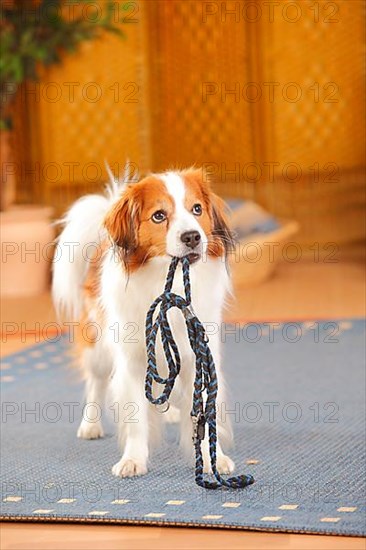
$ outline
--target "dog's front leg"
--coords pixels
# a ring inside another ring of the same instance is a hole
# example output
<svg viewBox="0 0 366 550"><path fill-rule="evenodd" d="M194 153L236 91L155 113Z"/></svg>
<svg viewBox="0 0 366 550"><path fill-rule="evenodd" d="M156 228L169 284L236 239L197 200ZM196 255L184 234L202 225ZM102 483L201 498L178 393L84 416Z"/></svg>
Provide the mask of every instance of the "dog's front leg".
<svg viewBox="0 0 366 550"><path fill-rule="evenodd" d="M112 368L112 362L107 349L100 342L93 346L87 347L82 351L81 362L86 378L86 404L83 409L83 417L77 433L78 437L84 439L96 439L103 436L103 429L100 419L110 375ZM92 418L93 413L90 411L97 410L96 419Z"/></svg>
<svg viewBox="0 0 366 550"><path fill-rule="evenodd" d="M144 381L142 365L136 364L135 360L131 361L130 357L124 365L118 364L112 383L115 397L115 401L118 405L117 409L118 435L120 444L123 451L121 459L112 467L112 473L117 476L124 477L132 477L146 474L149 452L149 418L150 406L144 395Z"/></svg>

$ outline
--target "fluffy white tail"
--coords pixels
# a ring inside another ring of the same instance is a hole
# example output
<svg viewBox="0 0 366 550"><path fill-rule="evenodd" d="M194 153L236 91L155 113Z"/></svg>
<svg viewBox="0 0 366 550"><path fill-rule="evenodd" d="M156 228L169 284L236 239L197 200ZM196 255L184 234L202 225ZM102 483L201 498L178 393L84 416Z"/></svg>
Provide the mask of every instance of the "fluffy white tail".
<svg viewBox="0 0 366 550"><path fill-rule="evenodd" d="M124 181L116 180L108 167L107 168L111 182L106 188L106 196L98 195L88 195L78 200L70 209L59 223L65 226L58 239L53 265L53 275L52 292L54 304L58 315L65 319L72 320L78 319L82 311L83 299L82 287L86 277L93 254L102 240L106 236L103 226L103 220L110 207L121 195L129 178L125 167Z"/></svg>

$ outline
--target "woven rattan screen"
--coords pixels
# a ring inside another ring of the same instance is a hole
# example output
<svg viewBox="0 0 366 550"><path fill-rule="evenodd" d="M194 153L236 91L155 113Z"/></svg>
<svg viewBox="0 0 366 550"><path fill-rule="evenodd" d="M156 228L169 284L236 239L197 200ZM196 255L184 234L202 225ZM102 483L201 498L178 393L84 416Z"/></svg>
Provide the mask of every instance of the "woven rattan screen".
<svg viewBox="0 0 366 550"><path fill-rule="evenodd" d="M55 203L61 209L76 196L99 185L105 178L104 158L115 168L122 166L126 156L143 171L206 164L221 195L253 198L279 216L296 218L301 223L303 240L344 241L362 237L364 229L364 196L362 171L365 167L364 146L364 1L358 0L276 2L257 0L234 1L166 0L142 0L123 4L135 20L134 24L124 25L126 40L108 36L100 41L84 45L76 56L66 58L62 66L47 72L41 85L47 85L46 98L41 94L37 102L30 96L27 101L29 127L22 139L33 146L24 148L31 162L49 166L39 179L37 199ZM64 91L60 101L51 101L60 88ZM70 91L75 81L75 100L70 102ZM98 102L92 99L101 92Z"/></svg>
<svg viewBox="0 0 366 550"><path fill-rule="evenodd" d="M229 22L225 24L206 14L206 3L193 0L172 0L148 3L152 102L153 108L153 157L154 167L159 169L168 166L213 163L210 171L215 171L217 163L225 162L229 165L238 161L252 161L255 156L253 105L247 102L237 103L235 87L238 82L248 82L251 77L250 46L249 37L244 26ZM227 180L233 179L231 175L227 173Z"/></svg>
<svg viewBox="0 0 366 550"><path fill-rule="evenodd" d="M278 215L284 217L294 217L301 222L303 240L321 239L340 242L362 236L364 232L364 192L362 170L365 164L364 149L364 24L362 0L279 2L249 1L243 2L205 2L173 0L149 3L149 34L151 79L153 151L154 168L159 169L171 165L207 164L221 194L253 198Z"/></svg>
<svg viewBox="0 0 366 550"><path fill-rule="evenodd" d="M365 143L364 122L365 118L364 11L365 3L361 0L330 2L316 2L303 0L294 7L288 3L274 23L264 23L258 58L264 81L274 82L274 102L265 102L262 114L265 128L262 157L274 162L275 186L266 180L261 197L266 206L280 215L295 217L301 222L303 236L313 240L320 236L325 240L341 242L364 235L365 205L364 187ZM294 163L292 170L287 166Z"/></svg>
<svg viewBox="0 0 366 550"><path fill-rule="evenodd" d="M112 35L105 35L100 39L93 42L84 42L76 54L64 57L62 65L57 65L45 71L40 83L28 85L22 100L22 117L29 122L30 140L21 135L23 156L26 160L23 180L27 190L32 189L37 199L54 204L59 212L78 196L97 189L108 179L105 166L107 160L115 174L123 173L125 162L129 158L132 171L146 171L150 168L149 145L149 119L147 109L147 74L144 5L137 2L114 2L115 22L119 21L125 34L125 39ZM92 1L89 6L99 5L102 17L105 3ZM30 149L29 140L33 145Z"/></svg>

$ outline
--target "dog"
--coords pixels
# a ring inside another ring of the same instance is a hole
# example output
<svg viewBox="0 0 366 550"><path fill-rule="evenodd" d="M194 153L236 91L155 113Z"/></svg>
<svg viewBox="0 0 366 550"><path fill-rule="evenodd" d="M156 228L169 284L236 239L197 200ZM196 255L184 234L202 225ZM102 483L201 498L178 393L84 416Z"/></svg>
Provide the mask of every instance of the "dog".
<svg viewBox="0 0 366 550"><path fill-rule="evenodd" d="M180 443L186 455L193 456L191 411L195 368L195 358L188 341L185 322L180 311L169 311L170 324L181 355L181 370L171 396L171 410L164 415L148 402L144 394L144 382L147 365L144 332L146 314L151 304L163 291L171 257L189 257L193 308L199 319L213 327L209 345L215 361L218 381L217 411L222 410L226 403L225 386L220 355L220 327L226 297L231 290L226 258L232 244L232 237L226 217L224 201L213 192L206 174L201 169L191 168L186 170L152 174L134 182L120 183L112 180L104 195L86 195L73 205L62 221L64 227L58 240L53 268L52 294L55 306L60 316L77 326L77 359L85 375L86 403L77 436L84 439L103 438L102 424L99 418L91 420L92 405L102 407L107 399L112 402L118 428L118 438L122 453L121 458L112 468L112 474L123 478L147 474L151 450L160 439L163 415L180 422ZM217 448L217 469L222 474L233 473L235 463L223 452L223 445L232 443L232 430L228 418L222 418L217 416L218 439ZM207 434L202 444L204 472L211 473ZM184 296L181 265L179 264L172 291ZM161 344L157 352L159 372L167 372Z"/></svg>

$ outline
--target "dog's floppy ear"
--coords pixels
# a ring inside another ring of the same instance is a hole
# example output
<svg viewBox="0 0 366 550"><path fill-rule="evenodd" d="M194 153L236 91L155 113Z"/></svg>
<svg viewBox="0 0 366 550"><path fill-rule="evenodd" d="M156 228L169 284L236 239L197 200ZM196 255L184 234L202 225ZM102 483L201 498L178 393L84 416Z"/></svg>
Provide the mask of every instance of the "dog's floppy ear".
<svg viewBox="0 0 366 550"><path fill-rule="evenodd" d="M131 254L135 252L138 246L138 230L140 221L140 206L134 195L132 187L128 187L118 202L112 208L108 213L104 221L104 224L114 244L118 246L123 260L126 262Z"/></svg>
<svg viewBox="0 0 366 550"><path fill-rule="evenodd" d="M235 243L232 232L229 227L227 216L227 212L228 208L224 200L214 193L210 191L211 212L213 223L213 229L212 233L215 241L222 246L226 255L234 249Z"/></svg>

